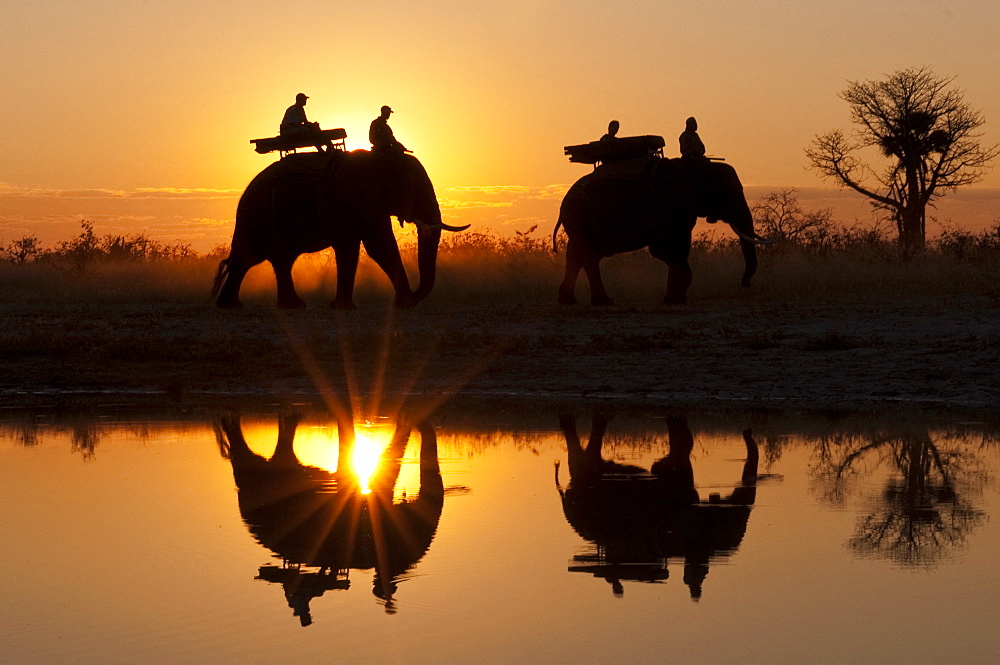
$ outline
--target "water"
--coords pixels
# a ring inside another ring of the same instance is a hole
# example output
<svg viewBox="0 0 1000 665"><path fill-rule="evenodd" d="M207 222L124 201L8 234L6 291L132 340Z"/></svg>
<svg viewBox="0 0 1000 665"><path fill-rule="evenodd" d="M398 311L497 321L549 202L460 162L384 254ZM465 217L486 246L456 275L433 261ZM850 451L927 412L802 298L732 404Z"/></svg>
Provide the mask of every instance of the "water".
<svg viewBox="0 0 1000 665"><path fill-rule="evenodd" d="M147 413L124 409L10 411L0 418L0 598L0 661L7 663L611 663L864 663L990 663L1000 648L994 622L1000 608L997 565L998 436L990 426L943 417L709 413L596 408L550 410L517 405L466 412L455 407L403 424L375 415L334 417L318 408L217 410Z"/></svg>

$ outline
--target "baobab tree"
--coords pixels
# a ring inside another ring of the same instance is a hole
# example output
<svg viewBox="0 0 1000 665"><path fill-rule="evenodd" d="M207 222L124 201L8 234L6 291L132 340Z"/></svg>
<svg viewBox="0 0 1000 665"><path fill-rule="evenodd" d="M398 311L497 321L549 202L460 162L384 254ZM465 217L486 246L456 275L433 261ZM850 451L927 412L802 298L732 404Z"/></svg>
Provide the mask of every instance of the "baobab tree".
<svg viewBox="0 0 1000 665"><path fill-rule="evenodd" d="M850 106L852 121L857 127L849 136L839 129L817 136L806 151L812 168L824 178L828 178L869 198L874 207L890 212L897 225L900 246L908 250L922 250L925 245L926 208L944 194L981 180L990 162L1000 151L997 146L983 147L978 129L985 123L984 117L965 102L963 92L950 86L955 77L939 77L925 67L897 71L881 81L852 81L840 95ZM866 149L876 149L882 158L882 164L871 166L858 155Z"/></svg>

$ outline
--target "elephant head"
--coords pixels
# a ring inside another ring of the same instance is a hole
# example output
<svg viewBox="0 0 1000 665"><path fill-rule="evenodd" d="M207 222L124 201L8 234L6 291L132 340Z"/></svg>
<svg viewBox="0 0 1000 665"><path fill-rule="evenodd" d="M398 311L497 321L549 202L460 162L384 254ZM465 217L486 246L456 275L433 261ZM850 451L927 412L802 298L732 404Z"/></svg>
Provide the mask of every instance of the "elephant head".
<svg viewBox="0 0 1000 665"><path fill-rule="evenodd" d="M702 172L696 175L699 193L697 205L697 217L706 217L711 224L720 220L727 223L738 237L745 263L745 267L740 286L749 288L757 267L756 244L769 244L775 241L761 237L755 230L752 213L744 195L743 188L735 169L727 164L719 162L700 161L693 164L691 160L680 160L685 165L692 164L692 168Z"/></svg>
<svg viewBox="0 0 1000 665"><path fill-rule="evenodd" d="M430 179L421 163L410 154L393 154L375 157L387 161L392 173L390 179L395 181L395 186L390 188L390 214L396 216L401 225L407 222L413 223L417 228L418 238L418 284L413 293L414 302L419 302L428 296L435 284L437 253L442 230L454 232L465 230L468 225L458 227L445 224L442 219L439 205Z"/></svg>

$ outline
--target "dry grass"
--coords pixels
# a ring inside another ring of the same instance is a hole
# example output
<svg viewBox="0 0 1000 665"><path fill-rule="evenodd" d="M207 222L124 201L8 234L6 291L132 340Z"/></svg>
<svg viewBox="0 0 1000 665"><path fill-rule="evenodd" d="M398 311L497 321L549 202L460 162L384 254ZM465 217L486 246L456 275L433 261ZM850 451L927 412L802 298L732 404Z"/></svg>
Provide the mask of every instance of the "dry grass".
<svg viewBox="0 0 1000 665"><path fill-rule="evenodd" d="M810 240L788 241L760 249L760 267L752 289L746 293L737 285L743 266L736 244L722 231L694 243L691 260L695 276L688 300L702 302L749 298L762 303L840 303L861 300L908 297L987 296L1000 305L1000 290L994 277L1000 272L1000 225L978 235L951 230L932 240L930 249L920 256L902 257L892 241L876 230L834 228ZM0 266L0 303L209 303L209 290L220 257L218 251L200 257L183 246L158 244L145 238L97 237L87 224L79 237L48 250L34 246L34 254L12 254L18 243L11 243ZM563 271L565 253L553 254L549 238L527 232L510 237L468 232L447 237L440 248L434 300L448 303L491 302L505 304L552 302ZM620 305L655 306L665 288L666 267L643 251L610 258L601 263L607 288ZM319 304L332 298L337 274L331 251L301 257L294 272L299 291L308 302ZM389 282L374 264L363 257L354 299L361 305L391 299ZM268 264L252 269L243 287L245 302L274 302L274 278ZM416 281L415 252L411 244L402 246L412 283ZM581 274L577 293L583 303L588 299L586 280Z"/></svg>

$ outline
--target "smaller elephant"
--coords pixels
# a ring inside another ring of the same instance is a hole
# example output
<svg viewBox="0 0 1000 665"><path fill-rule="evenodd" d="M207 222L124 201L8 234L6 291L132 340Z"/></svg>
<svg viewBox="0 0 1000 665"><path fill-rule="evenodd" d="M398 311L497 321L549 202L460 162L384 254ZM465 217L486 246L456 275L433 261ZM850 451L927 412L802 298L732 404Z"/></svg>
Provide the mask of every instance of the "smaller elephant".
<svg viewBox="0 0 1000 665"><path fill-rule="evenodd" d="M647 247L651 254L669 267L664 305L686 303L686 294L692 280L692 272L688 262L694 226L698 217L705 217L711 222L722 220L729 224L738 237L745 264L741 285L748 288L757 268L756 244L771 243L755 233L753 218L735 169L725 163L693 158L668 159L654 157L602 165L576 182L564 197L553 236L554 246L559 226L563 227L568 237L565 275L558 291L558 303L576 304L575 285L581 268L587 274L593 305L610 305L614 303L604 287L599 265L602 258Z"/></svg>

